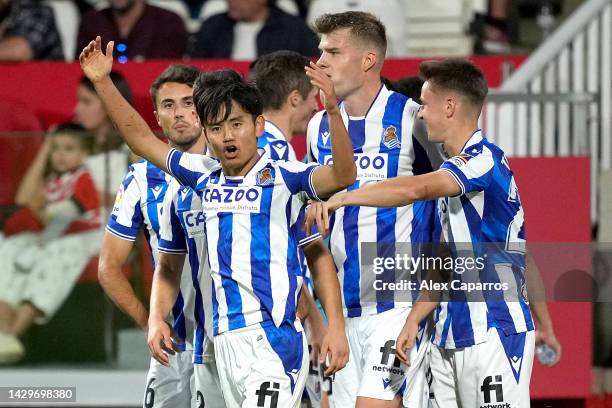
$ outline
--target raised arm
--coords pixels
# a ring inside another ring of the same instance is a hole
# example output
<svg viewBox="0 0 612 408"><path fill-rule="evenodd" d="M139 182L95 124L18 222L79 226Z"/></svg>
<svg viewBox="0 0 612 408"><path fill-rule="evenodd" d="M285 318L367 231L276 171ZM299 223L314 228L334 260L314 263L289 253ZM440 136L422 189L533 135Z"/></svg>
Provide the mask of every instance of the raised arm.
<svg viewBox="0 0 612 408"><path fill-rule="evenodd" d="M44 180L44 175L49 156L51 145L50 137L45 137L43 142L37 154L20 183L15 198L15 204L29 207L34 210L38 210L44 203L44 199L42 195Z"/></svg>
<svg viewBox="0 0 612 408"><path fill-rule="evenodd" d="M318 167L313 174L312 179L315 191L319 197L326 198L337 192L342 190L351 185L355 182L357 173L353 153L353 147L346 128L343 122L331 79L324 73L322 69L315 64L311 62L310 67L306 67L306 73L310 78L312 84L320 89L321 98L327 113L329 120L332 154L332 165Z"/></svg>
<svg viewBox="0 0 612 408"><path fill-rule="evenodd" d="M124 99L115 86L109 76L113 65L113 52L114 42L110 41L107 46L105 55L101 49L101 39L99 35L85 47L79 57L82 70L94 85L96 91L103 103L107 113L118 129L121 136L134 153L148 160L164 171L168 171L166 164L166 160L170 147L155 136L145 121L131 105Z"/></svg>

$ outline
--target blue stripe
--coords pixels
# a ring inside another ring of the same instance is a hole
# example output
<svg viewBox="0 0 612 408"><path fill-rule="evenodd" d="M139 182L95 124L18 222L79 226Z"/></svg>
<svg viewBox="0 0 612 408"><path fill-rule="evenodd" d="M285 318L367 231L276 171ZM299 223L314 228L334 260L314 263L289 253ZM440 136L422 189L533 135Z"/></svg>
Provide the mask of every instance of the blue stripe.
<svg viewBox="0 0 612 408"><path fill-rule="evenodd" d="M109 225L107 225L106 230L110 233L120 238L125 239L130 241L134 241L136 238L136 234L132 234L133 231L132 231L128 228L125 227L120 224L117 224L113 225L114 228L111 227L111 223L109 221ZM126 232L127 233L123 233L119 231L116 229L120 229Z"/></svg>
<svg viewBox="0 0 612 408"><path fill-rule="evenodd" d="M402 136L402 116L407 99L402 94L392 93L388 98L382 120L383 132L379 146L380 153L386 153L388 158L387 169L387 179L396 177L398 173L398 165ZM394 258L396 251L395 244L396 240L395 231L395 226L397 218L397 208L377 208L376 225L377 257L382 258ZM376 290L377 312L381 313L394 307L394 290L389 290ZM389 283L396 282L396 272L395 268L386 268L377 278L384 282ZM391 134L395 134L395 141L391 143L385 141L385 134L388 130ZM365 128L363 132L365 138Z"/></svg>
<svg viewBox="0 0 612 408"><path fill-rule="evenodd" d="M451 302L447 302L446 304L446 308L447 314L445 318L443 327L439 344L441 348L445 348L449 332L450 326L452 319L452 311L453 303Z"/></svg>
<svg viewBox="0 0 612 408"><path fill-rule="evenodd" d="M229 213L218 213L219 225L217 250L219 261L219 272L225 294L228 313L227 314L229 322L229 330L245 327L246 323L242 311L242 302L237 282L233 279L231 263L232 255L233 229L233 214Z"/></svg>
<svg viewBox="0 0 612 408"><path fill-rule="evenodd" d="M344 208L344 213L342 219L344 234L346 259L343 265L344 272L343 293L348 317L356 317L361 315L362 311L362 306L360 301L361 289L361 275L359 253L359 235L358 228L360 207L356 206L348 206ZM365 120L349 120L348 129L349 134L353 140L354 152L361 153L365 136ZM352 191L359 188L360 182L357 180L353 185L347 188L347 191ZM362 141L360 145L355 145L355 141Z"/></svg>
<svg viewBox="0 0 612 408"><path fill-rule="evenodd" d="M331 141L328 136L327 143L324 143L323 139L322 134L329 131L329 120L326 112L324 112L321 119L318 133L317 144L319 155L318 160L320 164L324 164L323 160L325 155L321 153L330 150L331 145Z"/></svg>
<svg viewBox="0 0 612 408"><path fill-rule="evenodd" d="M172 309L172 312L174 317L173 328L178 337L182 340L183 343L181 349L184 349L185 346L186 332L185 318L183 309L184 307L184 300L181 291L179 290L175 303Z"/></svg>
<svg viewBox="0 0 612 408"><path fill-rule="evenodd" d="M251 272L251 284L255 295L260 301L263 308L267 311L270 316L273 308L272 287L270 272L271 251L270 246L270 217L272 197L274 184L261 187L262 191L260 212L250 214L251 232L250 256ZM271 167L272 174L274 179L274 171Z"/></svg>
<svg viewBox="0 0 612 408"><path fill-rule="evenodd" d="M527 333L522 333L506 335L501 329L497 329L498 335L502 344L510 366L518 385L522 368ZM513 364L512 364L514 357L518 363L518 370L516 370Z"/></svg>
<svg viewBox="0 0 612 408"><path fill-rule="evenodd" d="M303 332L297 332L293 325L287 322L284 323L278 328L269 322L261 325L265 333L267 339L272 348L282 362L285 372L290 380L292 394L296 385L293 376L288 373L293 373L297 378L302 367L303 349Z"/></svg>

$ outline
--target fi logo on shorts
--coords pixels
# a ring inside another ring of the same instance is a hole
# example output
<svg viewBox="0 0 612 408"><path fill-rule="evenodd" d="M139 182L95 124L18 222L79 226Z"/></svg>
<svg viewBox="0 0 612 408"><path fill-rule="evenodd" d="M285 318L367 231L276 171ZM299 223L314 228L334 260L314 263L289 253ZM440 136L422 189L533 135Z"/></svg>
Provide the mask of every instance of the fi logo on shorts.
<svg viewBox="0 0 612 408"><path fill-rule="evenodd" d="M495 402L499 403L503 402L503 394L502 375L495 375L495 383L493 383L493 376L489 376L484 379L481 388L480 388L483 394L484 403L487 404L491 403L491 396L494 391L495 393Z"/></svg>
<svg viewBox="0 0 612 408"><path fill-rule="evenodd" d="M280 384L276 382L272 383L268 381L269 382L263 382L260 387L255 393L258 397L257 402L257 407L265 407L266 405L266 401L270 396L270 403L267 407L272 408L277 408L280 386Z"/></svg>

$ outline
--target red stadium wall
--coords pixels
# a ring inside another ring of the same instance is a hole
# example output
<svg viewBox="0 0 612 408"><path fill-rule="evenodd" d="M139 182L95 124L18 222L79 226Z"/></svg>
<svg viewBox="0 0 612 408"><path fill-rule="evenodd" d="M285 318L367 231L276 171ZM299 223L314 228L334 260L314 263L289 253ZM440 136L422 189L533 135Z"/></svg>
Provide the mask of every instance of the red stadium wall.
<svg viewBox="0 0 612 408"><path fill-rule="evenodd" d="M528 238L530 242L590 243L589 188L589 163L587 158L538 158L520 159L511 159L526 212ZM54 123L70 119L76 100L76 89L81 73L78 64L46 63L0 65L0 132L15 131L39 131ZM537 398L582 398L590 394L591 350L591 305L587 303L554 303L550 306L557 334L563 346L563 357L561 363L553 369L541 367L536 361L532 382L533 395ZM26 137L13 133L13 137L0 137L1 161L0 203L11 202L18 181L34 155L40 141L40 137ZM115 66L128 78L136 99L135 105L149 123L156 128L147 89L155 77L168 65L168 60ZM508 61L517 66L525 57L486 57L473 59L483 70L491 86L499 86L501 79L501 62ZM383 74L393 80L416 73L421 60L392 60L386 63ZM559 257L560 271L567 271L569 267L587 268L590 261L588 254L578 257L571 253ZM198 68L207 69L231 67L245 73L249 64L224 61L192 61ZM304 137L298 137L292 141L300 158L305 152ZM554 276L546 275L544 280L547 287L554 284Z"/></svg>

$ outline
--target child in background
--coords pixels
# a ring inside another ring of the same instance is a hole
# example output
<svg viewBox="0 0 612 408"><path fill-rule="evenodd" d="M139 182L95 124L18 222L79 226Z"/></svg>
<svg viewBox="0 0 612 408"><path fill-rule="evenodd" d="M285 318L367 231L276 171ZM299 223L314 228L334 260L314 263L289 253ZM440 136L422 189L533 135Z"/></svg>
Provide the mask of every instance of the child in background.
<svg viewBox="0 0 612 408"><path fill-rule="evenodd" d="M69 294L78 276L65 276L65 270L60 265L47 262L52 255L71 257L72 246L62 245L67 237L99 230L100 222L100 202L92 177L84 165L92 144L92 137L79 125L70 123L60 125L49 134L41 147L42 151L36 158L23 179L16 196L16 204L22 207L5 222L3 230L5 237L0 243L0 257L3 261L3 267L0 273L0 364L14 362L23 356L24 350L17 338L37 319L50 318ZM46 247L52 245L65 250L51 254L45 253ZM47 268L35 268L43 263L48 264Z"/></svg>

